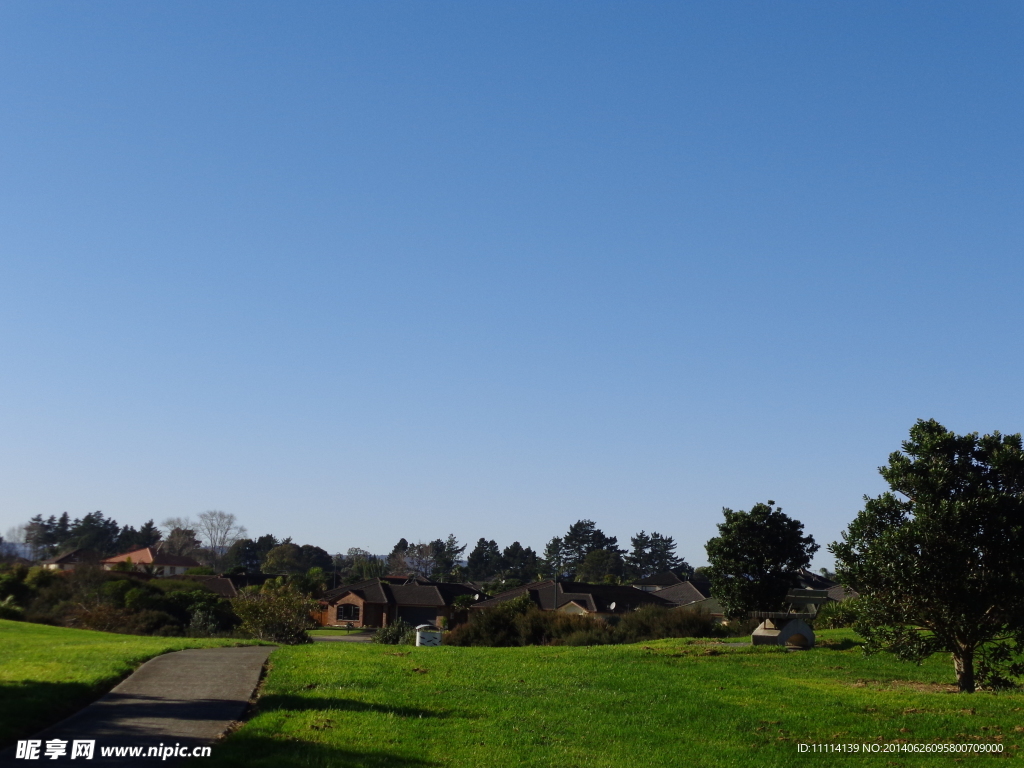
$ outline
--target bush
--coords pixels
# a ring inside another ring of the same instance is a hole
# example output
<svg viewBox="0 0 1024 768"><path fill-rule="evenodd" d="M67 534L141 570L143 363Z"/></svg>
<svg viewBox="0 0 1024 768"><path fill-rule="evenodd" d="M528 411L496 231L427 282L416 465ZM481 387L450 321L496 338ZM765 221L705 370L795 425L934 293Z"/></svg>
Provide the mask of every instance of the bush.
<svg viewBox="0 0 1024 768"><path fill-rule="evenodd" d="M858 617L858 598L853 598L842 601L829 601L821 605L813 621L815 628L822 629L839 629L853 626Z"/></svg>
<svg viewBox="0 0 1024 768"><path fill-rule="evenodd" d="M0 619L15 620L24 620L24 610L14 602L14 597L10 595L0 601Z"/></svg>
<svg viewBox="0 0 1024 768"><path fill-rule="evenodd" d="M606 621L592 616L540 610L524 596L492 608L470 611L470 621L443 635L445 645L504 647L531 645L595 645L647 641L667 637L721 637L725 632L712 617L702 612L646 606L632 613Z"/></svg>
<svg viewBox="0 0 1024 768"><path fill-rule="evenodd" d="M256 639L291 645L312 642L306 630L312 626L310 611L316 607L316 603L289 586L271 587L258 591L251 588L245 590L233 600L234 611L240 620L240 630Z"/></svg>
<svg viewBox="0 0 1024 768"><path fill-rule="evenodd" d="M654 605L648 605L628 614L623 615L616 628L616 633L620 638L619 642L640 642L664 638L701 637L710 637L723 636L725 632L715 619L705 612L691 609L668 609Z"/></svg>
<svg viewBox="0 0 1024 768"><path fill-rule="evenodd" d="M413 644L415 641L415 629L408 623L399 618L397 621L379 629L373 635L372 642L380 644L389 644L394 645L401 644L406 635L411 631L413 632Z"/></svg>

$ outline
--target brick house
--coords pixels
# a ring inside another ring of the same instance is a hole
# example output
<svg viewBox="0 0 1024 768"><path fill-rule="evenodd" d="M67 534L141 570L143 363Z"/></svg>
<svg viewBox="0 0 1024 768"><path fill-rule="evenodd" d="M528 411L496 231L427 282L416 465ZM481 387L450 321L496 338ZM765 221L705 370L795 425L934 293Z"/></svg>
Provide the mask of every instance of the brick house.
<svg viewBox="0 0 1024 768"><path fill-rule="evenodd" d="M313 614L313 619L323 626L335 626L351 624L356 627L384 627L400 619L414 626L425 624L439 625L452 617L454 600L462 595L478 596L482 594L476 587L467 584L434 582L418 578L386 577L382 579L372 579L331 590L320 600L321 610Z"/></svg>

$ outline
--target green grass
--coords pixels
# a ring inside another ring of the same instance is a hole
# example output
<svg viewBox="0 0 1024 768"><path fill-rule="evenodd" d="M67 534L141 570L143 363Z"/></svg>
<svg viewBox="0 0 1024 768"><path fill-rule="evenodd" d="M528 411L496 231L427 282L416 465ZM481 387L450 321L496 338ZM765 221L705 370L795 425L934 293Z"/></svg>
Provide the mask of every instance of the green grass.
<svg viewBox="0 0 1024 768"><path fill-rule="evenodd" d="M106 692L144 661L166 652L188 648L248 644L238 640L147 637L62 628L24 622L0 620L0 748L26 736L73 713Z"/></svg>
<svg viewBox="0 0 1024 768"><path fill-rule="evenodd" d="M1023 734L1014 729L1024 724L1024 693L962 695L950 692L951 664L939 657L917 668L886 656L864 658L849 631L821 632L822 645L810 651L789 654L779 649L720 646L701 641L667 640L629 646L489 648L427 648L327 643L276 649L254 718L215 749L209 767L286 768L293 766L419 768L427 766L608 768L660 766L828 766L849 762L882 766L973 765L1017 755ZM915 743L1002 741L1007 756L939 756L880 754L867 758L797 753L797 743L894 742L901 739Z"/></svg>
<svg viewBox="0 0 1024 768"><path fill-rule="evenodd" d="M352 629L351 630L343 628L332 627L328 628L323 628L314 630L310 630L308 634L312 636L332 636L358 634L362 632L371 633L371 630Z"/></svg>

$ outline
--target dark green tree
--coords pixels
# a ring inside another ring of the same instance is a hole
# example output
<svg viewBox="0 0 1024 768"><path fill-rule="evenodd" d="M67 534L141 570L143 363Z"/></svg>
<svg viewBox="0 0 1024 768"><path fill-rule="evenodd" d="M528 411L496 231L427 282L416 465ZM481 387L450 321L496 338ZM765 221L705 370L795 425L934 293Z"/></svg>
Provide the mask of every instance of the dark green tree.
<svg viewBox="0 0 1024 768"><path fill-rule="evenodd" d="M269 552L261 565L262 572L266 574L288 574L303 573L308 570L301 548L297 545L289 542L280 545Z"/></svg>
<svg viewBox="0 0 1024 768"><path fill-rule="evenodd" d="M72 548L80 548L91 549L104 554L117 554L117 540L122 528L113 518L106 518L101 512L97 511L85 515L71 524L67 543Z"/></svg>
<svg viewBox="0 0 1024 768"><path fill-rule="evenodd" d="M565 560L564 543L562 537L553 537L547 544L543 553L541 563L544 575L557 580L563 576L565 571Z"/></svg>
<svg viewBox="0 0 1024 768"><path fill-rule="evenodd" d="M502 568L502 557L500 549L495 541L480 538L476 545L467 558L467 571L470 578L477 581L487 581L499 574Z"/></svg>
<svg viewBox="0 0 1024 768"><path fill-rule="evenodd" d="M318 568L326 572L333 569L333 560L330 554L318 546L306 544L299 547L299 561L304 572L314 568Z"/></svg>
<svg viewBox="0 0 1024 768"><path fill-rule="evenodd" d="M576 572L576 580L581 582L598 583L610 580L615 580L622 575L624 566L623 559L617 550L601 549L594 549L586 556Z"/></svg>
<svg viewBox="0 0 1024 768"><path fill-rule="evenodd" d="M771 611L781 609L788 589L797 586L796 571L808 566L813 555L819 548L811 535L803 536L803 524L785 514L770 499L767 504L757 503L747 512L723 508L724 522L718 524L719 536L708 541L705 547L710 565L706 571L711 583L711 592L719 601L730 618L741 618L755 610Z"/></svg>
<svg viewBox="0 0 1024 768"><path fill-rule="evenodd" d="M63 550L67 542L71 535L71 525L68 513L65 510L52 528L52 538L55 545L58 550Z"/></svg>
<svg viewBox="0 0 1024 768"><path fill-rule="evenodd" d="M651 535L650 554L650 565L653 574L668 571L673 571L690 573L692 569L686 561L676 555L676 544L673 537L663 535L654 531Z"/></svg>
<svg viewBox="0 0 1024 768"><path fill-rule="evenodd" d="M909 438L879 471L892 490L874 498L865 497L865 507L830 550L836 556L838 579L860 593L856 629L865 639L868 652L886 650L903 659L918 662L936 652L950 652L960 691L973 692L978 684L1002 688L1024 672L1015 650L1024 647L1024 451L1020 434L957 435L933 420L920 420L911 428Z"/></svg>
<svg viewBox="0 0 1024 768"><path fill-rule="evenodd" d="M570 526L568 531L562 539L564 566L570 572L576 571L590 552L600 549L606 549L621 554L621 550L617 546L617 538L605 535L592 520L580 520Z"/></svg>
<svg viewBox="0 0 1024 768"><path fill-rule="evenodd" d="M454 534L449 534L446 540L438 539L430 543L434 565L433 578L440 581L446 581L450 580L457 564L467 546L465 545L460 546L458 541Z"/></svg>
<svg viewBox="0 0 1024 768"><path fill-rule="evenodd" d="M536 579L539 568L538 555L529 547L523 547L517 540L503 550L502 555L502 565L504 574L507 579L514 579L526 582L530 582Z"/></svg>
<svg viewBox="0 0 1024 768"><path fill-rule="evenodd" d="M640 532L630 538L631 549L625 559L629 575L636 579L644 578L653 574L650 562L650 536L642 529Z"/></svg>
<svg viewBox="0 0 1024 768"><path fill-rule="evenodd" d="M630 539L631 550L625 559L628 574L633 578L642 578L667 571L690 572L690 566L675 554L676 545L672 536L663 536L656 531L649 535L641 531Z"/></svg>

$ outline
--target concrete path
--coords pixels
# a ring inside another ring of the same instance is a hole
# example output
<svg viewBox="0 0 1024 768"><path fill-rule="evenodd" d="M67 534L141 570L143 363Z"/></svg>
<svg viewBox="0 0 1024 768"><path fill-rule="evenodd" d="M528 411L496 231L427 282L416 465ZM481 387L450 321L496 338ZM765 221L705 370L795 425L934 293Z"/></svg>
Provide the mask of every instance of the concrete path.
<svg viewBox="0 0 1024 768"><path fill-rule="evenodd" d="M47 765L80 765L84 758L71 759L72 740L96 740L94 759L83 763L88 766L172 765L176 760L144 756L149 747L182 745L191 747L210 744L234 722L241 718L258 683L262 668L273 646L248 646L232 648L191 649L162 655L147 662L105 696L69 718L31 737L42 742L39 760ZM142 757L101 757L101 747L145 747ZM45 756L46 740L67 740L67 755L52 760ZM41 762L16 759L15 747L0 752L0 765L37 765Z"/></svg>

